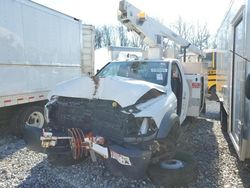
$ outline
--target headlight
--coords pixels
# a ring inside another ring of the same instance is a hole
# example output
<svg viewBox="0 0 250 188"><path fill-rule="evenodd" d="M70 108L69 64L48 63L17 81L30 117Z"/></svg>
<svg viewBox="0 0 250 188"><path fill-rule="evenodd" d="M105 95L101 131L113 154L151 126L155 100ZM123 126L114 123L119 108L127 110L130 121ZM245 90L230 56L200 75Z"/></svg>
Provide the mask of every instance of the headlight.
<svg viewBox="0 0 250 188"><path fill-rule="evenodd" d="M138 135L142 135L147 134L148 128L149 127L148 118L144 118L141 125Z"/></svg>
<svg viewBox="0 0 250 188"><path fill-rule="evenodd" d="M147 117L136 117L136 118L132 115L131 115L126 124L126 134L124 134L128 137L132 137L145 136L150 135L156 132L157 131L157 127L153 118Z"/></svg>
<svg viewBox="0 0 250 188"><path fill-rule="evenodd" d="M153 119L151 118L143 118L138 135L149 135L153 133L157 130L157 127Z"/></svg>

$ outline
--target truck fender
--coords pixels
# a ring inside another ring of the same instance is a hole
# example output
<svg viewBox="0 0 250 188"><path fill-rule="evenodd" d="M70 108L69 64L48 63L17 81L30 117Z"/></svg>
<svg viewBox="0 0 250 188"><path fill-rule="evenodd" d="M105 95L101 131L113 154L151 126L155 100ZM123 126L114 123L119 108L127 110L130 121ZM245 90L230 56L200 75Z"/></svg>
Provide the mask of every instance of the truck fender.
<svg viewBox="0 0 250 188"><path fill-rule="evenodd" d="M157 134L157 138L162 139L162 138L166 138L171 129L173 125L175 125L176 122L180 124L179 116L175 113L169 114L170 113L166 113L163 118L160 125L159 130Z"/></svg>

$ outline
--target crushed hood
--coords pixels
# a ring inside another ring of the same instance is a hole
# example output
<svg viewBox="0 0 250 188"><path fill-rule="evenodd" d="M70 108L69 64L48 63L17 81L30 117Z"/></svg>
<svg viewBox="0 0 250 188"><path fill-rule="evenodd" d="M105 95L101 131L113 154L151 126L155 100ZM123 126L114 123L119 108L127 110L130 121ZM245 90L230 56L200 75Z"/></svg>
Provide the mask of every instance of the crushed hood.
<svg viewBox="0 0 250 188"><path fill-rule="evenodd" d="M131 79L117 76L113 77L108 77L96 79L85 76L83 77L77 78L67 81L61 83L56 86L49 94L49 99L54 95L59 96L79 98L95 99L112 100L118 103L123 107L129 106L135 104L138 99L146 93L152 89L155 89L161 92L165 93L165 87L163 86L144 81Z"/></svg>

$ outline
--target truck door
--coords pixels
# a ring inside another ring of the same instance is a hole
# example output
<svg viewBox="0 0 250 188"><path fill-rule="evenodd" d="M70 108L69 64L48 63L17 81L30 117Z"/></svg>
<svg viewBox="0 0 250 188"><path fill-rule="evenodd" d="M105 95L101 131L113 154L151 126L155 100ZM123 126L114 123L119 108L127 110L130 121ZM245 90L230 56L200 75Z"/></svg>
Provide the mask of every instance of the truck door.
<svg viewBox="0 0 250 188"><path fill-rule="evenodd" d="M173 62L172 64L171 71L171 84L172 90L174 93L177 99L177 114L179 115L181 122L185 119L184 114L186 114L186 103L184 94L183 89L183 81L184 81L179 67L177 63Z"/></svg>
<svg viewBox="0 0 250 188"><path fill-rule="evenodd" d="M241 131L244 121L244 112L243 114L245 96L243 90L244 92L245 78L245 66L244 59L242 59L239 55L243 56L244 29L243 20L242 16L240 16L235 23L234 26L233 53L233 63L232 76L233 74L232 83L232 113L231 126L229 131L231 131L234 140L237 145L239 146L240 142Z"/></svg>

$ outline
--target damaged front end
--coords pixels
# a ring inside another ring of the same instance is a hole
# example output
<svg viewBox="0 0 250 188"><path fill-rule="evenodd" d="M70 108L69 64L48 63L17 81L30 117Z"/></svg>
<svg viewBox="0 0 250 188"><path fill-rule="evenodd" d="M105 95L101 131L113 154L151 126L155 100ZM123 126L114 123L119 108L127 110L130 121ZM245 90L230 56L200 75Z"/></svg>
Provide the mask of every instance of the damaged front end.
<svg viewBox="0 0 250 188"><path fill-rule="evenodd" d="M95 99L86 99L63 97L58 97L56 101L47 105L46 106L47 115L49 120L49 127L54 130L60 130L64 132L72 128L78 128L82 130L84 134L92 133L96 135L100 135L106 138L109 142L113 142L119 144L128 143L137 144L143 141L147 141L156 134L157 128L153 119L145 117L146 118L136 117L135 118L134 114L140 112L135 106L130 106L123 109L118 103L114 101Z"/></svg>
<svg viewBox="0 0 250 188"><path fill-rule="evenodd" d="M100 71L96 77L80 77L58 85L50 94L50 101L46 106L45 112L48 125L45 129L41 138L42 144L48 153L53 152L63 153L64 152L71 152L75 161L89 154L94 162L96 153L104 157L111 171L129 177L137 178L143 175L147 167L153 153L158 149L158 145L155 141L160 125L162 119L165 113L166 97L167 70L168 66L167 62L136 61L134 62L113 62Z"/></svg>
<svg viewBox="0 0 250 188"><path fill-rule="evenodd" d="M44 129L43 136L41 137L42 145L49 152L71 152L75 161L89 154L94 162L96 160L95 153L96 153L104 157L111 168L118 172L123 172L122 175L134 177L143 175L151 157L155 137L158 129L153 119L149 117L135 117L135 114L141 111L135 107L137 105L133 105L123 108L115 101L96 99L89 99L62 97L54 97L46 106L45 110L46 118L48 122L48 127Z"/></svg>

